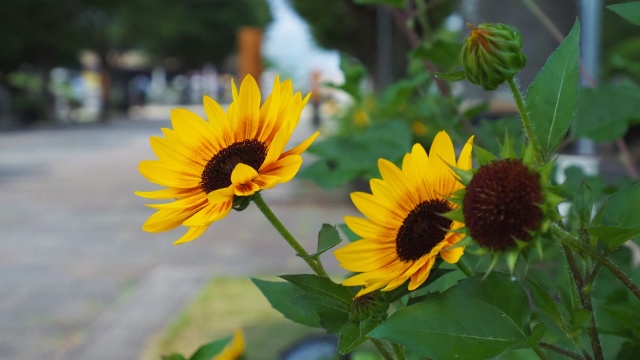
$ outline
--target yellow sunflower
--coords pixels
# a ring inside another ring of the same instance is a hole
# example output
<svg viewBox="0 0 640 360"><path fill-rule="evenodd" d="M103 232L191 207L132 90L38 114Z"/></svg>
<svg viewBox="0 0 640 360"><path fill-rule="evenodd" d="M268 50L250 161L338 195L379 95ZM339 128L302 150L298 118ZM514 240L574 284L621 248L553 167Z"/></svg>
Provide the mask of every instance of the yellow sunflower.
<svg viewBox="0 0 640 360"><path fill-rule="evenodd" d="M219 354L211 360L237 360L242 358L245 352L245 340L243 331L239 329L235 331L233 339L229 343Z"/></svg>
<svg viewBox="0 0 640 360"><path fill-rule="evenodd" d="M382 179L372 179L369 184L373 193L353 192L351 197L354 204L367 219L347 216L344 220L350 229L363 238L333 252L341 266L349 271L362 273L349 278L342 283L346 286L365 286L357 295L358 296L380 289L387 291L397 288L410 279L408 290L415 290L427 279L437 256L450 263L456 263L464 252L464 247L453 247L463 238L463 234L450 231L464 227L462 223L444 218L440 214L456 209L457 205L448 200L453 192L464 187L457 179L449 164L465 170L472 168L472 137L467 141L457 162L452 141L446 132L442 131L436 135L428 155L420 144L414 145L411 152L404 157L401 170L388 160L380 159L378 164Z"/></svg>
<svg viewBox="0 0 640 360"><path fill-rule="evenodd" d="M205 95L203 102L208 121L185 109L174 109L171 114L172 129L162 128L164 137L151 137L151 146L158 159L144 161L139 164L139 172L151 182L167 188L146 192L135 192L139 196L152 199L172 199L167 203L146 205L157 210L143 225L143 230L150 232L160 232L173 229L182 224L189 229L175 244L191 241L200 236L213 222L225 217L232 209L234 198L238 196L250 196L257 192L291 180L300 168L302 162L301 153L307 149L318 134L317 132L292 149L285 152L285 148L298 122L303 108L309 99L308 95L303 99L299 92L294 94L291 81L280 82L276 76L272 93L262 105L259 87L251 76L246 76L238 90L232 80L232 101L226 114L219 104Z"/></svg>

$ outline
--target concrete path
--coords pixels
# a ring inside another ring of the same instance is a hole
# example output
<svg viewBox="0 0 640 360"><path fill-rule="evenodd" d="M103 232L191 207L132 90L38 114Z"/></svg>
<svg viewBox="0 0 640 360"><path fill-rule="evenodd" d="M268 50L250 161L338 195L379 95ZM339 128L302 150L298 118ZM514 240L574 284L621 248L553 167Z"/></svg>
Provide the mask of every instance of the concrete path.
<svg viewBox="0 0 640 360"><path fill-rule="evenodd" d="M12 360L51 359L137 359L147 339L168 324L207 279L219 275L256 275L307 272L305 264L297 258L254 206L241 213L234 212L226 219L213 225L205 235L194 242L179 246L172 245L182 231L150 235L141 231L140 226L153 211L143 206L147 200L133 196L133 191L155 189L137 171L138 161L154 158L148 142L149 135L160 135L160 127L170 125L167 121L120 121L106 124L0 133L0 359ZM345 191L321 191L308 182L295 180L265 193L265 197L274 210L308 248L313 250L317 233L323 222L340 223L344 215L355 213ZM292 145L310 132L309 122L304 119ZM328 271L340 272L331 256L325 256Z"/></svg>

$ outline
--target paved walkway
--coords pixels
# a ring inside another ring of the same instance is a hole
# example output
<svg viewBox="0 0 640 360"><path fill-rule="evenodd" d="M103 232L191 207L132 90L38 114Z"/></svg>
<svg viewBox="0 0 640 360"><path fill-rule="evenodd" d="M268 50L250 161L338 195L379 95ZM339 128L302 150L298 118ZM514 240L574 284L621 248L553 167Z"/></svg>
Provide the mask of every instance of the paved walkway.
<svg viewBox="0 0 640 360"><path fill-rule="evenodd" d="M12 360L49 359L137 359L147 339L172 319L208 278L218 275L256 275L289 273L306 270L304 262L295 257L254 206L214 224L204 236L194 242L179 246L171 245L182 231L158 234L143 233L139 228L153 210L143 206L146 200L133 196L133 191L154 189L136 170L139 160L154 158L148 143L149 136L160 134L160 126L170 126L167 121L122 121L109 124L0 133L0 359ZM321 191L308 182L294 181L265 193L265 197L274 210L309 249L313 249L317 232L323 222L340 223L343 215L354 212L344 191ZM309 133L308 123L304 118L297 139ZM328 271L339 271L332 257L326 256Z"/></svg>

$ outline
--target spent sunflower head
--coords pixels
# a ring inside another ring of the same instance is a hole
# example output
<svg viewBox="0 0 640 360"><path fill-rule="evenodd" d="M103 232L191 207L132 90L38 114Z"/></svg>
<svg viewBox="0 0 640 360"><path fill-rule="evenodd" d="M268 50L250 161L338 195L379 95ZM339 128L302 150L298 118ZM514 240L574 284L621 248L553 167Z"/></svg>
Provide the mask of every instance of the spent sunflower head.
<svg viewBox="0 0 640 360"><path fill-rule="evenodd" d="M251 76L246 76L238 90L232 80L232 102L225 113L221 106L208 96L204 97L204 107L208 121L185 109L174 109L171 114L172 129L162 129L164 137L151 137L151 146L158 159L144 161L139 164L139 171L148 180L165 188L160 190L135 193L139 196L152 199L171 199L168 203L147 205L158 210L143 224L143 230L150 232L160 232L170 230L182 225L189 227L186 233L175 244L191 241L200 236L212 223L225 217L233 207L234 201L292 179L302 164L301 153L307 149L319 133L314 134L297 146L287 151L284 150L299 120L301 112L309 97L302 98L299 92L294 94L291 80L282 82L276 77L271 95L261 105L261 95L257 84Z"/></svg>
<svg viewBox="0 0 640 360"><path fill-rule="evenodd" d="M542 205L543 197L539 173L528 167L518 159L503 159L494 161L479 168L467 186L463 202L463 212L466 226L469 230L471 237L482 247L491 251L501 251L516 246L516 240L527 242L532 240L532 233L539 228L543 217Z"/></svg>
<svg viewBox="0 0 640 360"><path fill-rule="evenodd" d="M456 245L465 235L454 230L464 227L462 223L448 219L440 215L453 210L459 206L450 201L451 194L463 187L450 167L454 166L468 171L471 167L472 137L467 141L457 161L452 141L446 132L442 131L436 135L428 155L420 144L414 145L411 153L405 155L401 170L388 160L380 159L378 163L382 179L372 179L370 185L372 193L355 192L350 195L354 204L367 218L345 216L347 226L362 238L334 252L341 266L349 271L360 273L344 281L343 286L365 286L356 296L363 295L379 289L387 291L397 288L410 279L408 290L414 290L426 281L438 255L448 263L456 263L465 249Z"/></svg>
<svg viewBox="0 0 640 360"><path fill-rule="evenodd" d="M496 265L501 256L505 254L508 267L513 272L520 254L527 255L531 248L536 248L542 257L542 248L538 236L547 230L552 221L560 219L556 206L564 200L554 193L549 184L553 162L538 168L534 164L532 145L527 146L522 157L518 158L511 147L510 141L507 137L501 151L502 159L497 158L482 148L475 147L479 168L461 175L466 186L463 193L458 195L462 198L460 210L465 223L465 231L481 248L480 253L491 253L493 258L490 268Z"/></svg>

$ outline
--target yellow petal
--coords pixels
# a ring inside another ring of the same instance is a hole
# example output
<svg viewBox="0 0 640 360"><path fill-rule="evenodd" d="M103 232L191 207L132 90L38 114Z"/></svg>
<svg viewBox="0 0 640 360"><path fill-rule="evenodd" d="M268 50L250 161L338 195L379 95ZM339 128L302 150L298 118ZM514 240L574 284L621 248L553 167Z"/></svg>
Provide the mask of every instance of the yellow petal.
<svg viewBox="0 0 640 360"><path fill-rule="evenodd" d="M232 207L232 200L227 200L229 201L212 204L209 204L185 221L184 221L183 225L190 227L197 227L206 226L220 219L225 217L230 211Z"/></svg>
<svg viewBox="0 0 640 360"><path fill-rule="evenodd" d="M464 253L464 247L462 246L457 246L459 247L455 247L443 250L440 251L440 255L442 259L448 263L453 264L458 262L460 258Z"/></svg>
<svg viewBox="0 0 640 360"><path fill-rule="evenodd" d="M429 156L429 174L428 183L434 188L436 197L448 197L459 184L453 172L448 164L456 166L456 162L453 144L448 134L441 130L436 136L432 144Z"/></svg>
<svg viewBox="0 0 640 360"><path fill-rule="evenodd" d="M359 297L366 294L370 293L379 289L385 286L385 282L382 282L378 283L372 284L366 287L359 291L356 295L356 297Z"/></svg>
<svg viewBox="0 0 640 360"><path fill-rule="evenodd" d="M145 198L152 199L168 199L183 198L195 195L203 191L198 187L196 188L189 188L185 189L177 188L168 188L160 190L150 191L145 192L139 191L134 192L135 195Z"/></svg>
<svg viewBox="0 0 640 360"><path fill-rule="evenodd" d="M399 228L404 220L404 218L399 218L398 215L394 209L390 209L381 204L379 199L370 194L361 192L353 192L351 196L352 201L358 210L369 219L373 222L379 225Z"/></svg>
<svg viewBox="0 0 640 360"><path fill-rule="evenodd" d="M238 119L236 131L240 136L241 138L248 139L254 138L260 117L260 109L261 97L259 88L255 80L251 75L247 75L242 82L238 98L234 101L237 107L237 115Z"/></svg>
<svg viewBox="0 0 640 360"><path fill-rule="evenodd" d="M179 208L175 209L161 209L157 211L146 220L142 227L143 231L155 233L162 232L174 229L193 214L198 211L198 208Z"/></svg>
<svg viewBox="0 0 640 360"><path fill-rule="evenodd" d="M385 183L390 184L389 187L395 187L399 193L404 194L405 199L404 201L411 203L413 208L420 203L420 198L415 189L411 184L410 179L390 161L383 159L378 159L378 166L383 179Z"/></svg>
<svg viewBox="0 0 640 360"><path fill-rule="evenodd" d="M171 112L171 120L172 126L180 140L190 148L202 149L205 154L215 154L220 147L219 139L211 129L209 124L197 114L185 109L173 109Z"/></svg>
<svg viewBox="0 0 640 360"><path fill-rule="evenodd" d="M302 157L298 155L291 155L280 159L272 163L261 169L260 173L266 175L279 177L278 183L284 183L290 181L297 173L302 163Z"/></svg>
<svg viewBox="0 0 640 360"><path fill-rule="evenodd" d="M209 193L207 195L209 203L213 204L222 202L226 201L230 199L233 200L234 194L234 188L233 184L228 187L216 190Z"/></svg>
<svg viewBox="0 0 640 360"><path fill-rule="evenodd" d="M179 239L172 244L176 245L194 240L204 233L207 229L210 226L206 225L208 226L196 227L192 227Z"/></svg>
<svg viewBox="0 0 640 360"><path fill-rule="evenodd" d="M280 87L279 76L276 76L271 94L268 97L260 109L260 123L258 127L258 133L255 135L257 140L267 143L271 141L272 137L270 137L274 128L279 128L278 117L281 93Z"/></svg>
<svg viewBox="0 0 640 360"><path fill-rule="evenodd" d="M241 185L252 181L256 177L258 176L258 172L250 166L242 163L238 163L235 167L231 175L231 181L233 185Z"/></svg>
<svg viewBox="0 0 640 360"><path fill-rule="evenodd" d="M464 170L470 170L472 167L472 148L474 136L471 136L467 141L464 146L461 152L457 163L457 167Z"/></svg>
<svg viewBox="0 0 640 360"><path fill-rule="evenodd" d="M319 134L319 132L316 132L313 134L305 140L295 147L287 151L281 155L281 158L284 157L295 154L298 155L302 154L313 142L317 137Z"/></svg>
<svg viewBox="0 0 640 360"><path fill-rule="evenodd" d="M147 161L142 161L138 167L139 172L149 181L164 186L180 188L191 188L198 187L200 182L200 176L195 173L173 168L159 161L153 160L149 160Z"/></svg>
<svg viewBox="0 0 640 360"><path fill-rule="evenodd" d="M221 138L225 144L220 148L225 148L233 143L234 139L232 134L231 123L227 115L219 104L211 98L207 96L203 96L203 102L205 113L212 128Z"/></svg>
<svg viewBox="0 0 640 360"><path fill-rule="evenodd" d="M280 180L281 178L278 176L274 176L261 174L252 181L255 184L261 189L266 189L274 187Z"/></svg>
<svg viewBox="0 0 640 360"><path fill-rule="evenodd" d="M262 171L264 168L273 162L282 157L282 153L290 137L290 135L283 131L279 131L275 136L269 144L268 143L267 155L264 160L260 170Z"/></svg>
<svg viewBox="0 0 640 360"><path fill-rule="evenodd" d="M409 290L412 291L414 290L424 283L428 277L432 268L434 262L433 258L429 257L427 263L415 273L411 276L411 280L408 287Z"/></svg>
<svg viewBox="0 0 640 360"><path fill-rule="evenodd" d="M398 231L398 228L391 228L378 224L372 222L367 219L359 218L360 217L345 216L344 219L348 227L356 234L366 239L376 239L379 241L385 240L394 241Z"/></svg>

